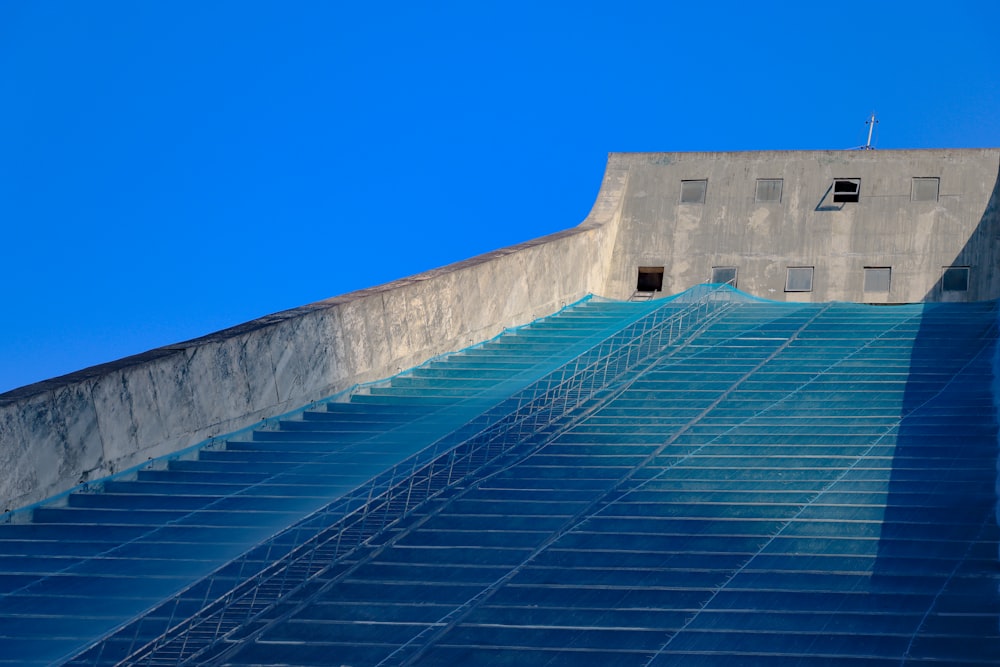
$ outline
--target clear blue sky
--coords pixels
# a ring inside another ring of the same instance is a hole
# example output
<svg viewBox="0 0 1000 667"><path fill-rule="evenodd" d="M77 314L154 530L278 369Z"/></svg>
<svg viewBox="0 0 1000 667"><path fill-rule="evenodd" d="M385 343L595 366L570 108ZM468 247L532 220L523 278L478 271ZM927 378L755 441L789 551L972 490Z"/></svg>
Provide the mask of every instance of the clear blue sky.
<svg viewBox="0 0 1000 667"><path fill-rule="evenodd" d="M194 337L260 316L415 273L575 225L585 217L596 195L608 152L847 148L864 143L867 114L879 113L878 148L1000 147L1000 2L934 2L538 2L352 3L328 1L3 0L0 4L0 253L0 391Z"/></svg>

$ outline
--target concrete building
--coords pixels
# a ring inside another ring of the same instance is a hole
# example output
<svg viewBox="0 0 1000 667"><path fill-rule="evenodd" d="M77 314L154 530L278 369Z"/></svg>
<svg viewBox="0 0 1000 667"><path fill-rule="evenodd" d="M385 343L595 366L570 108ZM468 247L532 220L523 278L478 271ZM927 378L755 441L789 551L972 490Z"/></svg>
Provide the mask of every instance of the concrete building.
<svg viewBox="0 0 1000 667"><path fill-rule="evenodd" d="M218 603L224 587L264 586L267 567L302 545L294 540L276 545L273 539L321 512L336 514L335 524L370 503L379 488L387 493L407 478L407 498L447 498L454 477L437 489L433 463L470 447L486 466L509 451L481 434L541 412L547 415L545 423L532 416L532 428L517 426L514 442L549 442L549 429L581 429L571 411L597 409L576 403L559 417L539 403L566 380L569 367L584 378L574 392L596 402L618 382L633 390L635 383L654 382L646 373L664 363L649 350L661 350L665 360L689 344L722 352L733 347L720 332L746 325L739 348L756 361L718 386L687 385L690 392L719 392L674 431L654 429L654 440L677 443L699 431L721 437L705 420L750 381L777 382L755 391L807 394L826 370L814 370L804 379L796 364L819 368L827 357L819 347L796 358L795 345L799 337L824 339L830 349L851 348L828 363L865 369L837 375L836 401L848 401L852 394L880 405L887 392L896 392L884 410L896 411L879 431L855 431L870 416L860 404L850 414L830 413L839 428L810 443L781 439L795 433L820 432L823 428L801 422L822 403L818 394L804 411L755 428L768 435L770 445L840 446L864 435L864 454L824 453L828 460L857 456L844 470L867 469L873 456L908 462L894 466L877 503L865 502L856 507L881 507L881 521L912 541L927 538L927 532L909 533L908 502L944 522L948 503L959 503L950 510L963 515L970 504L981 509L988 493L981 488L983 470L991 470L995 482L996 456L987 454L996 437L991 395L983 364L992 364L996 299L1000 298L1000 275L994 270L1000 237L998 202L1000 149L973 150L611 154L596 204L585 221L572 229L406 279L280 313L192 341L177 344L0 395L0 496L7 511L42 503L36 508L9 514L10 540L24 542L40 520L63 526L88 515L77 509L109 509L91 497L116 487L148 501L150 493L129 486L136 480L168 482L167 472L191 476L184 484L200 484L198 474L230 472L234 463L220 451L249 451L233 445L282 439L266 433L309 429L289 423L328 420L314 413L342 410L323 402L336 395L335 406L350 397L349 405L381 402L380 396L406 397L404 407L394 404L390 430L410 432L414 449L392 450L392 455L344 459L328 458L308 465L337 465L355 472L342 475L345 486L330 491L329 497L310 495L310 501L278 516L260 518L259 531L241 523L231 526L241 534L217 548L217 560L202 560L189 579L169 574L156 575L173 582L161 588L150 587L149 597L121 606L124 615L102 623L88 617L95 627L88 641L84 630L52 654L84 664L107 664L141 654L160 665L172 640L170 623L197 616L191 591L199 593L205 610ZM992 546L995 561L996 520L953 540L977 558L939 559L950 568L974 567L977 580L989 589L960 612L976 617L979 629L970 637L936 630L928 636L920 619L935 611L934 601L894 610L918 621L895 634L876 631L871 646L857 653L803 649L795 658L834 656L899 663L901 657L916 661L960 657L971 664L993 664L983 651L999 644L995 609L997 582L979 552ZM931 425L932 433L958 432L948 418L965 422L971 455L933 454L934 463L970 471L965 486L974 490L968 498L950 490L932 502L914 504L911 474L915 466L909 446L924 451L941 445L925 443L922 425ZM397 377L386 387L374 386L350 393L350 388L388 378L437 357L468 348L535 321L524 333L498 338L489 349L521 346L534 335L538 340L516 360L493 361L498 366L477 366L473 378L467 370L428 368L424 375ZM366 653L357 660L411 661L456 659L462 641L454 640L442 654L437 639L421 645L419 638L435 636L472 609L461 603L412 637L374 642L393 647L384 654ZM656 639L656 632L644 626L635 651L616 640L588 648L587 659L602 662L610 657L630 665L663 658L674 650L702 655L696 641L683 650L681 639L667 651L672 639ZM906 540L884 534L874 553L857 554L874 559L874 570L864 570L865 582L895 580L906 575L916 554L896 551ZM870 396L862 374L878 374L878 364L861 364L866 353L898 338L906 345L878 357L878 363L893 368ZM639 433L648 421L665 424L670 418L644 403L638 423L614 422L617 442L630 441L630 433ZM223 632L196 652L176 654L186 659L206 659L215 651L227 660L235 656L232 640ZM407 500L403 514L390 514L388 499L380 520L380 527L417 521L427 506ZM728 284L753 297L779 302L753 308L726 288L672 298L702 283ZM11 594L47 585L23 570L10 570ZM303 596L310 586L286 590L253 613L267 614L287 604L285 593ZM911 305L888 309L830 306L830 301L863 304L947 304L946 310ZM943 647L948 641L935 642L938 636L960 637L975 650L969 656ZM744 570L741 564L729 564L718 571L719 580L709 586L725 586ZM649 396L677 390L674 381L657 375ZM178 612L164 627L161 599L194 611ZM939 355L936 349L949 349L949 321L960 327L953 356ZM721 360L714 365L690 367L700 377L729 371ZM21 619L17 610L30 596L0 607L0 617ZM123 529L120 545L106 548L115 553L144 538ZM167 523L185 520L177 506L157 507ZM645 464L638 462L615 489L628 489ZM852 616L826 615L823 621L865 622L861 608ZM662 394L671 414L695 408ZM934 571L928 581L940 582L938 598L953 580ZM811 498L831 491L825 482L811 490L797 489ZM755 649L738 655L767 662L767 650ZM897 454L876 453L890 434ZM257 455L247 454L239 465L250 475ZM499 583L487 588L490 596L504 589L502 568L496 571ZM312 524L313 533L295 532L304 544L323 531ZM551 639L571 656L574 639ZM257 616L245 616L227 633L257 622ZM800 513L815 510L812 499L797 501ZM21 665L34 649L29 646L14 654ZM597 380L597 363L616 369L611 379L605 369ZM788 399L784 393L760 410L769 410ZM452 380L428 380L432 378L461 378L461 388L445 386ZM645 303L617 306L600 299L616 301L641 300ZM425 480L427 489L416 495L413 480ZM316 441L299 439L296 446L315 449ZM58 581L59 563L43 580ZM570 465L602 469L600 465L577 460ZM470 628L471 646L485 640ZM589 295L600 297L591 306L578 304ZM757 411L741 413L740 420L756 420ZM469 468L463 475L484 474L482 466ZM942 381L927 395L931 375ZM929 410L923 422L907 416ZM366 540L377 535L368 528L360 529ZM567 534L557 527L551 539L558 540ZM912 646L933 645L922 655ZM157 658L146 648L146 641L155 644ZM562 317L548 317L576 303ZM799 456L791 450L782 450L784 458ZM343 407L355 420L371 423ZM176 542L155 542L158 550ZM204 489L189 496L208 498ZM945 371L923 374L928 366ZM947 409L933 403L948 398ZM232 574L233 563L239 563L239 576ZM722 304L735 304L729 316ZM978 513L962 525L979 522ZM864 591L870 595L879 587L873 584ZM851 332L833 335L843 325ZM770 493L781 493L781 487L767 487ZM520 572L530 559L510 570ZM20 552L8 552L12 564ZM544 522L540 515L530 514L533 521ZM790 558L794 551L782 551L782 558ZM688 628L682 623L673 630L677 633ZM822 561L830 552L813 554ZM268 558L258 556L266 544ZM129 643L120 634L131 631ZM111 482L100 481L110 475L117 475ZM726 533L735 544L737 533ZM623 636L620 628L608 636ZM780 373L766 364L779 364ZM275 419L292 412L293 418ZM162 529L150 528L142 536ZM960 410L964 395L969 402ZM518 646L512 639L505 646Z"/></svg>
<svg viewBox="0 0 1000 667"><path fill-rule="evenodd" d="M786 301L889 303L986 300L1000 297L1000 272L993 270L1000 250L1000 149L960 150L612 154L595 204L588 218L575 228L402 280L268 316L234 328L16 390L0 396L0 465L7 473L0 482L2 509L14 509L227 432L231 432L363 383L387 377L437 355L462 348L552 312L589 294L628 300L640 286L655 288L656 295L672 294L715 278L728 280L751 295ZM838 183L854 188L838 197Z"/></svg>

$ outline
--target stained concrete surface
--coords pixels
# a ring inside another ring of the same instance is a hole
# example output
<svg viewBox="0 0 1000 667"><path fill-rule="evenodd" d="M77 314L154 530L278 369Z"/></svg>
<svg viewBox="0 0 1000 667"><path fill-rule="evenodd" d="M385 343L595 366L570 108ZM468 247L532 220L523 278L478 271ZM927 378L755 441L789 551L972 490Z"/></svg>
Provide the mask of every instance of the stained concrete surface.
<svg viewBox="0 0 1000 667"><path fill-rule="evenodd" d="M572 229L405 279L282 312L196 339L0 394L0 511L25 506L73 487L283 413L361 383L387 377L436 355L462 348L551 312L590 293L623 299L634 293L638 266L664 266L663 294L675 293L710 279L712 266L737 266L737 287L754 295L791 301L871 301L972 300L1000 298L1000 276L994 271L1000 238L997 189L1000 149L970 150L611 154L595 205L585 221ZM970 267L970 289L960 293L943 292L939 283L943 267L958 264ZM788 266L814 266L815 278L812 292L783 292ZM890 291L867 295L863 290L864 267L892 267ZM835 178L860 178L860 197L857 203L834 204L830 193ZM680 204L681 180L707 179L705 203ZM913 178L940 178L938 201L912 201ZM755 202L758 178L783 179L780 202Z"/></svg>

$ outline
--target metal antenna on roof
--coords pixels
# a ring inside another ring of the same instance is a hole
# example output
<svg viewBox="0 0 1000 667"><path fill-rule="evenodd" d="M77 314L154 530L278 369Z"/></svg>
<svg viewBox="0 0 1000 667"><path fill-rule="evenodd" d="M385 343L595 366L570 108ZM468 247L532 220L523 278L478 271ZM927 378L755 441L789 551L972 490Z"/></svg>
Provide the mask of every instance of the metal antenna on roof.
<svg viewBox="0 0 1000 667"><path fill-rule="evenodd" d="M875 112L873 111L870 116L866 123L869 127L868 128L868 133L866 145L862 148L865 150L874 150L871 144L872 140L872 135L874 127L878 122Z"/></svg>

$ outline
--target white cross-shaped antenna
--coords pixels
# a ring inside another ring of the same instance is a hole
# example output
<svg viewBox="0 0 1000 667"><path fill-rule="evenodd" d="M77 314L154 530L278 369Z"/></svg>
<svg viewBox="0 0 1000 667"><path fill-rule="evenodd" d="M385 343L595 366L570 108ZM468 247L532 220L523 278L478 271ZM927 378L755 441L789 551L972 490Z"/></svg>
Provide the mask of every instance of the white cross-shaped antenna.
<svg viewBox="0 0 1000 667"><path fill-rule="evenodd" d="M873 150L872 145L871 147L872 135L874 127L878 122L875 112L873 111L870 117L866 122L867 125L869 125L867 141L864 147L865 150Z"/></svg>

